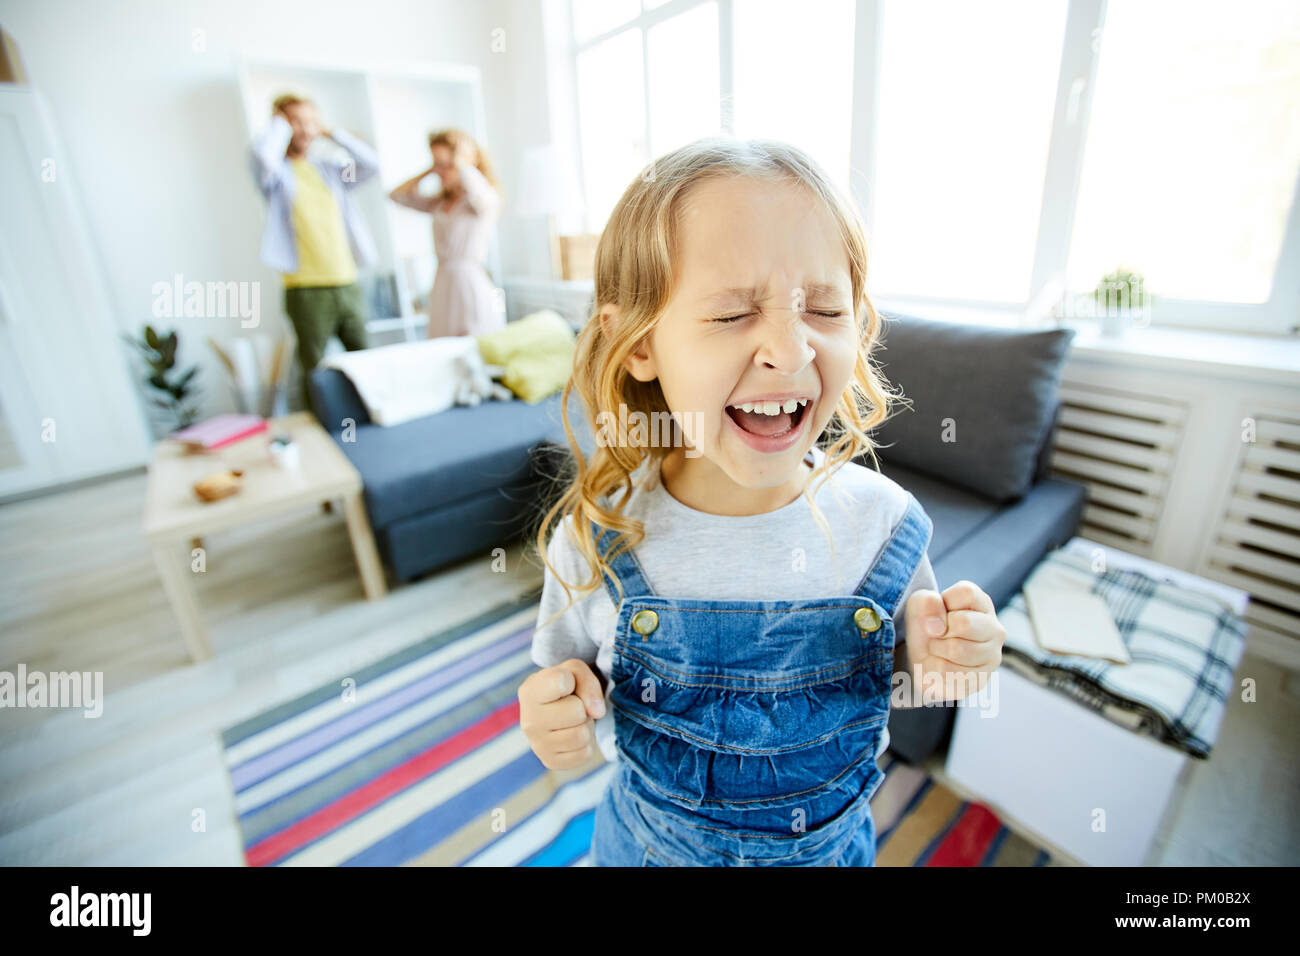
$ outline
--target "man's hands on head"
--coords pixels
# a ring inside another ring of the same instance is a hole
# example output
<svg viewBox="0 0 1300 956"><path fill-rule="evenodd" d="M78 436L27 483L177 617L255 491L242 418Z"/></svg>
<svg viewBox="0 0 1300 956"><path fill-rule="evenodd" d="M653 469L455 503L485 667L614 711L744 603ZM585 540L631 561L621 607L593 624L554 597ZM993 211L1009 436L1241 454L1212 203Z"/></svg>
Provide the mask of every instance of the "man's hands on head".
<svg viewBox="0 0 1300 956"><path fill-rule="evenodd" d="M273 106L273 115L280 115L289 123L292 133L289 150L291 154L304 154L314 140L322 135L330 136L332 131L325 129L321 121L319 112L313 103L306 101L300 101L283 106L277 110Z"/></svg>
<svg viewBox="0 0 1300 956"><path fill-rule="evenodd" d="M919 697L926 681L939 681L943 691L937 697L942 700L959 700L984 689L989 675L1000 666L1006 631L999 621L991 598L974 583L963 579L941 593L933 590L918 590L909 597L905 611L905 636L909 673L914 681L913 693Z"/></svg>
<svg viewBox="0 0 1300 956"><path fill-rule="evenodd" d="M605 715L604 696L599 678L590 665L579 659L570 659L557 666L543 669L529 676L519 688L520 725L533 750L546 768L554 770L572 769L584 765L592 756L596 748L594 720Z"/></svg>

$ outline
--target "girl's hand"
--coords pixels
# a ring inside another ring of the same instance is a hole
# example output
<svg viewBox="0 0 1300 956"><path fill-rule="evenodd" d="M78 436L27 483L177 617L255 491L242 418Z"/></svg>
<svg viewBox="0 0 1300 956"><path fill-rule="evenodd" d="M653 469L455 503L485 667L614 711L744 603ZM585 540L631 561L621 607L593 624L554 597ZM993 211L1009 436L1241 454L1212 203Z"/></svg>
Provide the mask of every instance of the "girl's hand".
<svg viewBox="0 0 1300 956"><path fill-rule="evenodd" d="M973 582L962 580L941 593L931 590L916 591L909 598L905 612L905 642L909 663L909 672L914 682L912 706L920 706L923 701L961 700L985 688L989 675L1000 666L1006 631L999 621L991 598Z"/></svg>
<svg viewBox="0 0 1300 956"><path fill-rule="evenodd" d="M596 749L594 719L605 714L604 696L599 679L589 664L579 659L570 659L557 666L543 669L529 676L520 687L517 694L520 706L520 725L533 751L547 769L560 770L581 767L589 761Z"/></svg>

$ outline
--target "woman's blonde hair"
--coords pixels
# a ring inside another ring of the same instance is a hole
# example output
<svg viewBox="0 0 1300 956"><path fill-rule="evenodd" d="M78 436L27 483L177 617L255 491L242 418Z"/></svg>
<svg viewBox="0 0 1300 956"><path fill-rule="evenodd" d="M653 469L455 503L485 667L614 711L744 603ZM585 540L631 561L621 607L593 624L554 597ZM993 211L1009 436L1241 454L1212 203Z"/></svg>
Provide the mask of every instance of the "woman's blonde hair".
<svg viewBox="0 0 1300 956"><path fill-rule="evenodd" d="M833 213L848 256L854 317L859 343L853 375L825 430L830 439L823 464L810 477L803 492L824 530L828 530L809 489L819 475L823 483L842 463L868 453L879 470L874 444L867 433L887 417L889 400L896 397L870 359L883 322L866 294L867 258L865 231L855 206L805 152L784 142L715 136L696 140L652 162L629 185L612 212L595 251L593 313L578 337L572 372L560 398L563 420L572 455L554 478L564 490L544 514L536 531L536 547L544 563L564 588L570 607L581 597L602 586L602 576L610 574L622 598L622 586L607 563L645 539L643 523L622 513L633 491L633 473L646 462L657 468L672 447L638 447L599 441L589 462L584 456L568 420L570 391L577 390L593 435L601 412L613 415L622 403L629 419L639 410L651 421L667 421L668 408L657 379L646 384L629 375L623 361L651 334L674 289L672 265L680 246L679 212L691 188L713 178L739 176L803 186ZM592 576L577 586L577 597L546 557L551 528L558 523L567 529L573 546L583 557ZM616 531L606 560L598 551L591 524ZM616 305L619 314L608 330L599 317L603 306ZM624 493L616 503L611 497L620 487Z"/></svg>
<svg viewBox="0 0 1300 956"><path fill-rule="evenodd" d="M497 176L489 157L479 144L466 132L457 128L445 128L429 132L428 143L430 149L439 145L445 146L451 149L454 156L462 143L468 143L474 147L476 158L474 165L492 185L504 200L504 189ZM445 194L445 186L436 198L441 199Z"/></svg>
<svg viewBox="0 0 1300 956"><path fill-rule="evenodd" d="M315 106L314 102L305 96L295 92L285 92L276 97L272 104L272 109L273 113L277 113L291 106L299 104L306 104Z"/></svg>

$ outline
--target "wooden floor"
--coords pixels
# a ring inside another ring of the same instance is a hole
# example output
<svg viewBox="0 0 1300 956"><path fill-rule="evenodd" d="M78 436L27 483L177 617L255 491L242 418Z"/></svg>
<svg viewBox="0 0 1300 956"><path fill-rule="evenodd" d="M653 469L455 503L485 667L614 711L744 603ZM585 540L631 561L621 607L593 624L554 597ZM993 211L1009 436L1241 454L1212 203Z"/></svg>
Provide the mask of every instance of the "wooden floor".
<svg viewBox="0 0 1300 956"><path fill-rule="evenodd" d="M233 531L206 540L207 567L197 584L215 658L196 666L189 662L140 529L146 478L142 472L0 507L0 671L103 671L105 701L102 716L88 720L80 710L0 708L0 865L243 865L242 850L219 739L220 730L539 586L542 570L511 548L504 572L493 571L490 556L469 560L421 581L396 587L380 602L365 602L341 514L314 509L248 530ZM1294 865L1300 861L1300 780L1296 746L1300 704L1291 675L1260 659L1248 658L1241 670L1258 679L1258 703L1231 702L1212 760L1195 764L1148 861L1152 865ZM935 756L927 767L942 780L942 759Z"/></svg>

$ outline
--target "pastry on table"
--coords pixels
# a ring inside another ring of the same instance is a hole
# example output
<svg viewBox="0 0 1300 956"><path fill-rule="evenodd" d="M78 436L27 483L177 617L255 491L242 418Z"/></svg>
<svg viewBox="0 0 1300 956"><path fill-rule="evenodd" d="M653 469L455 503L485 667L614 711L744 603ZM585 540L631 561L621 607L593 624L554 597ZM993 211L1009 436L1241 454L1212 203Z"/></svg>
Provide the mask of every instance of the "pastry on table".
<svg viewBox="0 0 1300 956"><path fill-rule="evenodd" d="M239 492L242 487L241 477L244 471L235 469L230 469L207 475L195 483L193 487L195 492L199 498L205 501L214 501L219 500Z"/></svg>

